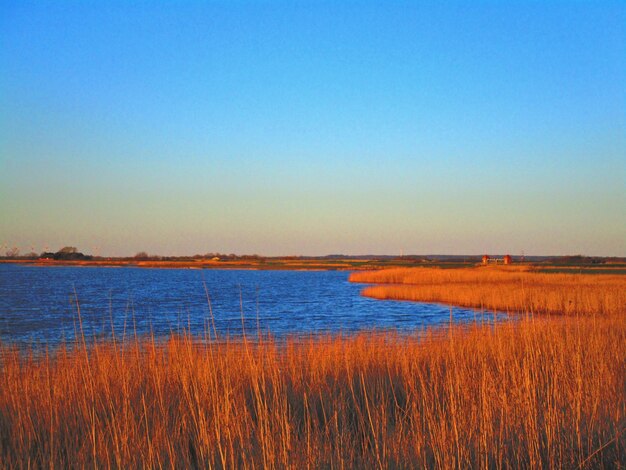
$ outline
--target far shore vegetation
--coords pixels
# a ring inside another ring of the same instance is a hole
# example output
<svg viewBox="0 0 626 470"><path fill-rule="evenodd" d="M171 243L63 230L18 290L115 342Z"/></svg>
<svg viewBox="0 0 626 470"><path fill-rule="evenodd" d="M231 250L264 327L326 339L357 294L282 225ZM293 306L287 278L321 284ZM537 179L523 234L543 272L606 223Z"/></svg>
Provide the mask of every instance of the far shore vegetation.
<svg viewBox="0 0 626 470"><path fill-rule="evenodd" d="M115 257L86 254L72 246L65 246L54 252L48 251L38 253L31 251L23 255L17 246L6 250L0 258L0 263L32 264L46 266L64 265L69 266L103 266L116 267L131 266L147 268L245 269L352 270L377 270L396 267L427 267L456 268L473 267L482 263L483 255L354 255L334 254L322 256L266 256L255 254L242 254L211 252L186 256L156 255L141 251L132 256L122 257ZM548 272L569 272L573 270L598 274L626 274L626 258L573 255L571 256L512 256L512 263L517 266L524 265Z"/></svg>

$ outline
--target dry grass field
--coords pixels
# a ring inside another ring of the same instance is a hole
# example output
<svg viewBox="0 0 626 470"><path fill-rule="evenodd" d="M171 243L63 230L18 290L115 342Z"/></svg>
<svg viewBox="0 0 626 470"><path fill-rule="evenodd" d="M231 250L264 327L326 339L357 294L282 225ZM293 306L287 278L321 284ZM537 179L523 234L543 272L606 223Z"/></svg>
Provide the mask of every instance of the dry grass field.
<svg viewBox="0 0 626 470"><path fill-rule="evenodd" d="M579 315L598 314L605 315L626 313L626 276L618 274L545 274L537 273L524 266L512 267L484 267L468 269L404 268L377 271L355 272L349 277L352 282L377 284L363 289L363 295L379 299L406 300L443 303L481 309L534 314Z"/></svg>
<svg viewBox="0 0 626 470"><path fill-rule="evenodd" d="M0 466L5 468L130 467L268 467L327 467L539 468L619 468L625 462L626 400L626 323L620 317L564 318L557 320L523 320L517 323L450 328L437 334L403 337L392 334L365 334L348 338L315 337L307 341L203 343L188 337L175 337L161 344L147 338L123 345L112 342L61 350L42 356L2 347L0 369Z"/></svg>

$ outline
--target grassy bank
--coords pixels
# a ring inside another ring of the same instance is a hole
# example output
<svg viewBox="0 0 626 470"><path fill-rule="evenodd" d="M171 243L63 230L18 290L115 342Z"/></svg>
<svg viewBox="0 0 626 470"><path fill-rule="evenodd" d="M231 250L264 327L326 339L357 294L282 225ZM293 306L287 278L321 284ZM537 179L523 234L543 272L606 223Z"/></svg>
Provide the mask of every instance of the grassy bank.
<svg viewBox="0 0 626 470"><path fill-rule="evenodd" d="M349 279L353 282L377 284L363 289L363 295L379 299L407 300L429 302L437 302L468 307L511 312L548 314L585 315L594 314L607 315L622 314L626 312L626 276L617 274L544 274L531 271L529 267L482 267L467 269L419 269L405 268L352 273Z"/></svg>
<svg viewBox="0 0 626 470"><path fill-rule="evenodd" d="M303 342L221 343L205 344L187 337L174 337L161 344L145 338L125 345L109 342L61 349L53 354L37 356L2 346L0 356L0 466L7 468L26 467L221 467L417 467L457 468L480 467L622 467L626 458L625 433L626 322L621 317L593 317L527 321L511 324L456 327L418 338L370 333L348 338L315 338Z"/></svg>

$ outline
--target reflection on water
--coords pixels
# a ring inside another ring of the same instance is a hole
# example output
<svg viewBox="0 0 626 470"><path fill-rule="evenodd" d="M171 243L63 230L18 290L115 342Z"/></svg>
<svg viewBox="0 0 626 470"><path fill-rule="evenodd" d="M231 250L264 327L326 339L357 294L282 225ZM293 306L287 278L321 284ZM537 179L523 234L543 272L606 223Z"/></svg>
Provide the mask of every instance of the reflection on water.
<svg viewBox="0 0 626 470"><path fill-rule="evenodd" d="M73 340L78 329L77 299L85 334L89 336L106 337L111 335L112 326L117 336L150 333L160 336L190 328L193 334L203 335L212 330L208 291L217 335L240 335L242 331L242 310L246 332L256 334L258 328L277 337L325 332L336 333L350 333L367 329L391 329L407 331L450 322L450 308L442 305L375 300L359 296L362 285L347 282L349 272L323 271L265 271L68 267L43 267L12 265L0 265L0 338L3 342L22 343L54 343L64 340ZM452 308L452 317L455 322L492 321L493 317L484 318L472 309Z"/></svg>

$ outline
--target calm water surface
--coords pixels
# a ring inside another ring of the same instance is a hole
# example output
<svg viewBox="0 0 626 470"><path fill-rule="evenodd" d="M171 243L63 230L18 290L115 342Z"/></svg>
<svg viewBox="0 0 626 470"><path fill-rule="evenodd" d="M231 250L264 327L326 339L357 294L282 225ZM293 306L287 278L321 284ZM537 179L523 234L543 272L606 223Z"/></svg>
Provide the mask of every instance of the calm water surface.
<svg viewBox="0 0 626 470"><path fill-rule="evenodd" d="M4 342L19 343L54 343L75 338L78 299L85 334L101 337L111 336L112 327L118 336L152 332L159 336L190 327L194 334L204 335L210 323L210 312L204 285L210 296L217 335L240 335L242 331L242 305L246 333L255 334L260 329L277 337L325 332L336 333L350 333L366 329L392 329L407 331L450 322L450 308L443 305L374 300L359 296L362 285L348 282L348 271L267 271L164 269L73 267L39 267L2 264L0 268L0 339ZM472 309L452 308L454 322L472 322L478 317Z"/></svg>

